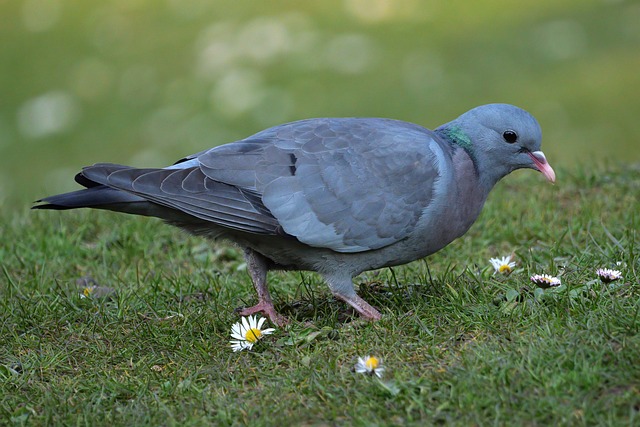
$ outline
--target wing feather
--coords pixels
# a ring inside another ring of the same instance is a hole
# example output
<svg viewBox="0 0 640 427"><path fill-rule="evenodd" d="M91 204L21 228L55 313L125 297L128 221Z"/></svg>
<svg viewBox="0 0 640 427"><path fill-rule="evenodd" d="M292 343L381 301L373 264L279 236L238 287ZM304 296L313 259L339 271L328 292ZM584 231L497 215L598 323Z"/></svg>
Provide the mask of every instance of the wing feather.
<svg viewBox="0 0 640 427"><path fill-rule="evenodd" d="M341 252L357 252L381 248L406 238L434 197L434 189L441 172L438 157L450 157L450 147L427 129L408 123L384 119L311 119L271 128L244 140L207 151L199 156L203 172L211 179L251 189L259 193L263 204L282 226L285 232L312 246L324 247ZM246 172L240 179L235 172L241 170ZM229 164L234 172L229 174Z"/></svg>
<svg viewBox="0 0 640 427"><path fill-rule="evenodd" d="M231 185L211 180L197 167L182 169L141 169L105 164L85 168L82 173L90 180L100 182L110 187L128 192L160 205L179 210L202 220L209 221L225 227L247 232L263 234L281 234L278 222L251 192L244 192L240 189Z"/></svg>

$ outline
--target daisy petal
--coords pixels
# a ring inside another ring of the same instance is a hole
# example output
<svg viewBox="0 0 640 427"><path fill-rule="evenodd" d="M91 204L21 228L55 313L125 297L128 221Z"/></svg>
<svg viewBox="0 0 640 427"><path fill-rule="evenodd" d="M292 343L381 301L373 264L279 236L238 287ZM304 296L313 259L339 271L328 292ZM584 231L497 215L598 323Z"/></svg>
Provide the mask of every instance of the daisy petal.
<svg viewBox="0 0 640 427"><path fill-rule="evenodd" d="M242 332L240 323L237 323L232 326L231 335L240 339L242 338Z"/></svg>
<svg viewBox="0 0 640 427"><path fill-rule="evenodd" d="M231 346L233 351L236 352L244 350L246 348L247 348L244 342L239 340L237 341L230 341Z"/></svg>
<svg viewBox="0 0 640 427"><path fill-rule="evenodd" d="M246 331L247 331L251 329L250 323L248 322L246 317L242 317L241 320L243 327L244 328L242 332L243 332L243 336ZM251 319L251 316L249 316L249 319Z"/></svg>

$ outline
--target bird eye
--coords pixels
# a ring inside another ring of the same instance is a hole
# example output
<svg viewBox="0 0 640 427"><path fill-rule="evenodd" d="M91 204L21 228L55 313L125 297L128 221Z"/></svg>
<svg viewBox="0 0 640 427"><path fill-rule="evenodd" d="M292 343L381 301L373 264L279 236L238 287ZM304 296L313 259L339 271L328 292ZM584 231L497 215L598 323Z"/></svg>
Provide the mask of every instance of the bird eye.
<svg viewBox="0 0 640 427"><path fill-rule="evenodd" d="M516 132L512 130L506 130L505 132L504 130L503 136L504 140L508 143L515 143L517 140L518 136Z"/></svg>

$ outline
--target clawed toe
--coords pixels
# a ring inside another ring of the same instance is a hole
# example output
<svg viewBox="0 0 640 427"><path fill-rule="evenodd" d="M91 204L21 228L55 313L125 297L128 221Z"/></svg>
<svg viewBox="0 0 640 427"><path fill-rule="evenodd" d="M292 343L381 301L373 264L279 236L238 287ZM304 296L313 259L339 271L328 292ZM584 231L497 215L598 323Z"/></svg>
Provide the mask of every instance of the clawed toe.
<svg viewBox="0 0 640 427"><path fill-rule="evenodd" d="M281 327L289 324L289 320L277 312L272 304L270 304L263 302L262 302L250 307L240 307L235 310L235 312L242 316L246 316L253 315L259 313L265 315L273 324Z"/></svg>

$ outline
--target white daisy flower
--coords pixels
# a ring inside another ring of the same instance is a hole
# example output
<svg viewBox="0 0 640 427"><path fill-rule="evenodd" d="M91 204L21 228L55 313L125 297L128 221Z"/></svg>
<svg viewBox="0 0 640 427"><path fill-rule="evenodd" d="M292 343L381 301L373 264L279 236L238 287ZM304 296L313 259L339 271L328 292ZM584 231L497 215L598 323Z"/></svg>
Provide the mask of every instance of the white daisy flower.
<svg viewBox="0 0 640 427"><path fill-rule="evenodd" d="M89 298L95 290L96 288L96 286L86 286L88 287L84 287L80 293L80 298Z"/></svg>
<svg viewBox="0 0 640 427"><path fill-rule="evenodd" d="M242 316L241 321L236 323L232 326L231 337L235 339L230 341L231 346L234 352L244 350L244 349L251 350L254 344L265 335L272 334L275 330L274 328L261 329L266 319L263 317L258 320L256 316L250 316L246 317Z"/></svg>
<svg viewBox="0 0 640 427"><path fill-rule="evenodd" d="M539 287L544 289L552 287L556 287L561 285L561 281L559 278L548 275L541 275L537 274L530 277L531 282Z"/></svg>
<svg viewBox="0 0 640 427"><path fill-rule="evenodd" d="M355 371L359 373L365 373L371 375L376 375L380 378L382 377L382 373L385 369L382 363L382 359L378 358L374 356L367 356L364 358L358 357L358 361L355 367Z"/></svg>
<svg viewBox="0 0 640 427"><path fill-rule="evenodd" d="M516 264L512 259L511 255L500 258L492 258L489 260L494 269L494 274L501 273L507 275L511 273Z"/></svg>
<svg viewBox="0 0 640 427"><path fill-rule="evenodd" d="M609 283L619 279L623 277L620 271L611 269L603 268L605 269L597 269L596 272L600 279L603 283Z"/></svg>

